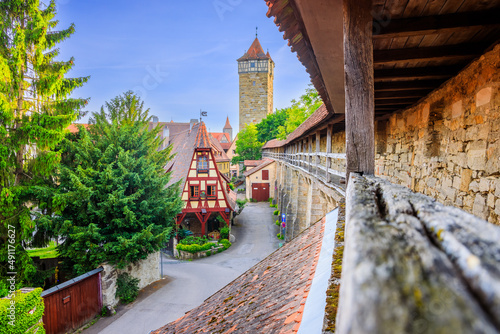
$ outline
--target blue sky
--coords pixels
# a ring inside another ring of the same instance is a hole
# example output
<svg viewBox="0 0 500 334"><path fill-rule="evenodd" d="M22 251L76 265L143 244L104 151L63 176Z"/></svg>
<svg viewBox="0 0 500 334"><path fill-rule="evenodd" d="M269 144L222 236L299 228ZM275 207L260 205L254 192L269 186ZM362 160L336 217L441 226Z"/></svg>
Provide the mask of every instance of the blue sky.
<svg viewBox="0 0 500 334"><path fill-rule="evenodd" d="M227 114L235 132L238 127L238 79L236 59L243 55L255 37L255 27L258 26L259 39L264 49L269 51L275 63L274 98L274 109L289 106L290 101L303 93L310 81L307 73L278 30L272 19L266 17L267 7L264 0L191 0L187 1L157 0L134 1L128 0L56 0L58 13L56 17L60 22L59 28L66 28L72 21L77 27L74 35L59 45L62 59L66 60L71 56L75 57L75 66L68 76L92 76L87 84L73 93L74 97L91 97L88 111L96 111L107 101L126 90L133 90L141 94L147 107L163 121L175 121L180 122L199 117L200 108L208 112L208 117L204 119L211 132L221 132Z"/></svg>

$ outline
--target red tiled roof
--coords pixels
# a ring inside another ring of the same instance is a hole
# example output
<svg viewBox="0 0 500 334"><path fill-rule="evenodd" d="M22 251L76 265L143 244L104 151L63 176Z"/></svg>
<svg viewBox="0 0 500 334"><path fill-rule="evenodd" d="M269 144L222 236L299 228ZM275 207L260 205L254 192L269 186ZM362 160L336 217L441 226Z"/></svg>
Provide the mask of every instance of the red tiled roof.
<svg viewBox="0 0 500 334"><path fill-rule="evenodd" d="M223 133L210 132L209 134L211 135L220 142L221 142L224 136L228 143L231 143L231 138L230 140L229 135L230 134L221 132Z"/></svg>
<svg viewBox="0 0 500 334"><path fill-rule="evenodd" d="M321 249L325 226L325 217L310 227L289 242L210 297L200 306L190 311L183 317L153 332L154 334L179 333L296 333L300 326L307 297L310 291Z"/></svg>
<svg viewBox="0 0 500 334"><path fill-rule="evenodd" d="M290 134L287 137L285 144L287 144L300 137L309 130L315 126L319 124L329 116L330 116L324 104L323 104Z"/></svg>
<svg viewBox="0 0 500 334"><path fill-rule="evenodd" d="M170 121L172 122L149 122L149 130L152 130L154 126L155 126L159 125L162 129L166 127L169 129L169 137L171 138L175 136L179 133L190 129L190 123L182 122L176 122ZM163 133L161 130L160 134L163 138Z"/></svg>
<svg viewBox="0 0 500 334"><path fill-rule="evenodd" d="M205 125L204 122L201 122L197 132L195 143L195 147L198 148L210 148L210 142L207 130Z"/></svg>
<svg viewBox="0 0 500 334"><path fill-rule="evenodd" d="M268 159L264 159L262 164L259 165L243 173L244 176L246 177L258 171L274 162L274 160Z"/></svg>
<svg viewBox="0 0 500 334"><path fill-rule="evenodd" d="M171 140L173 158L168 163L165 169L172 171L171 178L169 184L175 183L181 179L186 177L188 172L191 161L192 160L195 147L195 141L200 123L194 124L192 130L187 130L179 133L173 138Z"/></svg>
<svg viewBox="0 0 500 334"><path fill-rule="evenodd" d="M236 60L239 61L254 59L258 60L261 59L270 59L269 53L266 54L262 48L257 36L248 50L243 56Z"/></svg>
<svg viewBox="0 0 500 334"><path fill-rule="evenodd" d="M66 128L68 129L70 133L77 133L79 131L78 126L79 125L83 126L84 128L88 128L89 125L88 124L76 123L72 123Z"/></svg>
<svg viewBox="0 0 500 334"><path fill-rule="evenodd" d="M283 140L273 139L269 141L262 147L262 149L273 148L281 147L285 145L286 144L286 140Z"/></svg>
<svg viewBox="0 0 500 334"><path fill-rule="evenodd" d="M224 128L222 129L232 129L231 125L230 124L228 116L227 117L226 122Z"/></svg>
<svg viewBox="0 0 500 334"><path fill-rule="evenodd" d="M213 151L215 159L217 162L228 161L230 160L226 153L225 152L221 144L221 143L210 134L209 133L210 142L213 149L212 151Z"/></svg>
<svg viewBox="0 0 500 334"><path fill-rule="evenodd" d="M225 150L224 151L228 152L227 151L231 146L232 143L230 142L226 143L220 143L221 147Z"/></svg>
<svg viewBox="0 0 500 334"><path fill-rule="evenodd" d="M259 165L264 161L262 160L244 160L244 166L247 167L254 167Z"/></svg>

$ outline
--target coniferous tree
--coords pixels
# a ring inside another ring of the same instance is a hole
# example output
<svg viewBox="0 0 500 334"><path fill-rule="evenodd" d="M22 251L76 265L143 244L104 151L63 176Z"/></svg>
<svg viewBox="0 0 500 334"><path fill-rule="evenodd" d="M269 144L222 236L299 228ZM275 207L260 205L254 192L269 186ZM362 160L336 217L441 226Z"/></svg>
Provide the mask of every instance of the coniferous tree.
<svg viewBox="0 0 500 334"><path fill-rule="evenodd" d="M63 146L63 159L59 177L60 183L53 202L61 207L60 212L54 216L52 224L64 241L59 245L58 250L61 256L67 258L76 275L96 268L100 264L106 261L121 268L138 260L143 259L160 248L168 239L176 216L181 210L183 204L178 183L169 185L170 175L164 169L171 156L171 147L158 151L161 142L160 127L149 130L149 109L144 111L142 102L130 91L105 104L100 113L94 114L88 129L81 127L75 138L65 140Z"/></svg>
<svg viewBox="0 0 500 334"><path fill-rule="evenodd" d="M39 219L50 213L51 208L44 204L52 174L60 159L60 154L54 148L64 138L65 130L79 115L81 108L88 102L83 99L69 99L69 94L88 80L88 78L64 78L65 74L73 67L73 59L59 62L55 59L58 55L57 43L69 37L74 31L73 24L66 30L56 31L57 21L53 20L55 13L55 4L53 0L46 6L42 6L38 0L2 0L0 4L0 250L0 275L4 276L8 270L18 272L17 283L22 284L34 271L31 261L24 249L32 240ZM16 248L15 263L8 258L7 253L8 230L14 231ZM0 282L0 295L2 287Z"/></svg>

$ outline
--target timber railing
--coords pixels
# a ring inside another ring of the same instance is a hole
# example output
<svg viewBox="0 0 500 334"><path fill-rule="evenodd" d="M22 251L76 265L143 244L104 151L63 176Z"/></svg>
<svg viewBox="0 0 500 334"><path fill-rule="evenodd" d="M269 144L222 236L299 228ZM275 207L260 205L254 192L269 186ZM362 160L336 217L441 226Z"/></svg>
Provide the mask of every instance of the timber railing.
<svg viewBox="0 0 500 334"><path fill-rule="evenodd" d="M339 304L336 330L337 334L356 333L500 333L500 228L459 209L442 205L432 198L371 175L367 177L351 172L346 197L346 218L345 241Z"/></svg>
<svg viewBox="0 0 500 334"><path fill-rule="evenodd" d="M267 151L263 151L262 157L267 158L282 162L294 167L320 180L327 185L334 188L343 195L345 195L345 167L346 153L337 153L315 152L310 153L306 152L288 153L279 153Z"/></svg>

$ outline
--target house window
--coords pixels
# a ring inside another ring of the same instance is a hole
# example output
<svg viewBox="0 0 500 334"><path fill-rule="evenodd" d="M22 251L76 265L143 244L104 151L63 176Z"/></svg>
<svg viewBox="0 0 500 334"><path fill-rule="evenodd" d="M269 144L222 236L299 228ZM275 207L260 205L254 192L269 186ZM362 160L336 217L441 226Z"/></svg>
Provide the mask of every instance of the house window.
<svg viewBox="0 0 500 334"><path fill-rule="evenodd" d="M198 157L197 164L197 171L200 172L208 172L208 159L206 155L202 155Z"/></svg>
<svg viewBox="0 0 500 334"><path fill-rule="evenodd" d="M208 185L207 188L207 197L210 198L215 198L216 196L216 186L214 185Z"/></svg>
<svg viewBox="0 0 500 334"><path fill-rule="evenodd" d="M199 186L190 186L190 198L198 198L199 196Z"/></svg>
<svg viewBox="0 0 500 334"><path fill-rule="evenodd" d="M255 64L253 61L251 64L250 62L250 67L253 68L255 68Z"/></svg>
<svg viewBox="0 0 500 334"><path fill-rule="evenodd" d="M262 170L262 180L269 180L269 170Z"/></svg>

